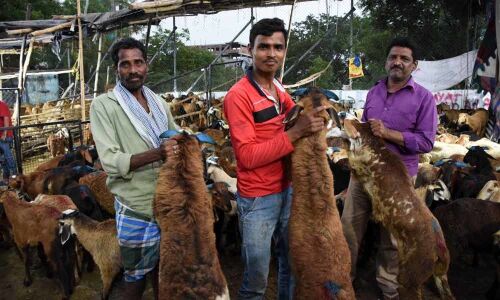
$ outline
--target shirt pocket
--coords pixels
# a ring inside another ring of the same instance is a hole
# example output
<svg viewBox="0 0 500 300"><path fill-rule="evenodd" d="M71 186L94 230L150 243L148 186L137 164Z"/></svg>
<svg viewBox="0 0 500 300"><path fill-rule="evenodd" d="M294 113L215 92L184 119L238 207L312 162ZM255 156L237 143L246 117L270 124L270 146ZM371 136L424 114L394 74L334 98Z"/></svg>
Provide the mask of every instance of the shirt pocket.
<svg viewBox="0 0 500 300"><path fill-rule="evenodd" d="M394 108L393 111L392 121L394 128L401 130L410 129L414 129L416 124L416 117L417 115L415 111L413 111L405 109L398 108Z"/></svg>

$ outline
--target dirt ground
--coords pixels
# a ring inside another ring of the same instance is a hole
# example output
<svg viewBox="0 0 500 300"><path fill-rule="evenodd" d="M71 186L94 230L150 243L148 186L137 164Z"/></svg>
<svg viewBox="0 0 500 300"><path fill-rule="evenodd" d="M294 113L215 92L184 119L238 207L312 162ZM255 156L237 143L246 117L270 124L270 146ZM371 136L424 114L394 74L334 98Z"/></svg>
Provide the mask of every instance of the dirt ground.
<svg viewBox="0 0 500 300"><path fill-rule="evenodd" d="M45 277L44 270L40 267L34 267L32 272L33 284L29 287L24 287L22 283L24 274L23 265L13 248L8 249L0 249L0 300L21 299L25 300L46 299L60 299L59 290L54 280ZM477 267L467 266L461 266L452 270L449 275L452 288L458 300L496 300L500 298L485 296L486 291L494 284L495 276L495 267L490 258L482 258ZM369 254L370 259L363 260L358 270L359 277L355 284L357 299L375 300L379 298L378 291L374 277L375 271L373 255ZM91 273L84 273L80 284L76 287L71 299L82 300L99 299L101 285L100 276L97 269ZM236 299L237 291L241 282L241 276L243 272L243 267L238 254L223 256L221 260L225 275L227 279L232 299ZM274 262L271 268L268 288L265 299L276 299L277 286L276 281L276 270ZM439 299L430 284L425 290L425 299ZM153 299L152 289L149 284L143 299ZM33 256L36 266L37 262L35 252Z"/></svg>

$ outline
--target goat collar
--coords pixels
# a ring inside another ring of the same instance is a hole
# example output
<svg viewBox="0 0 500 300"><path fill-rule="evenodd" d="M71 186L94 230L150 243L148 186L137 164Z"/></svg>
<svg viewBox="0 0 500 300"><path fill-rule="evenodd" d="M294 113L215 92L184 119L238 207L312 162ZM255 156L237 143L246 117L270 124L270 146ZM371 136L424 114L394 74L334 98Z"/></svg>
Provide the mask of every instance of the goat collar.
<svg viewBox="0 0 500 300"><path fill-rule="evenodd" d="M191 135L195 137L200 143L208 143L214 145L216 144L212 137L206 134L200 132L193 134L188 134L186 131L182 130L181 131L175 130L168 130L164 132L158 137L161 139L168 139L176 135L182 134Z"/></svg>

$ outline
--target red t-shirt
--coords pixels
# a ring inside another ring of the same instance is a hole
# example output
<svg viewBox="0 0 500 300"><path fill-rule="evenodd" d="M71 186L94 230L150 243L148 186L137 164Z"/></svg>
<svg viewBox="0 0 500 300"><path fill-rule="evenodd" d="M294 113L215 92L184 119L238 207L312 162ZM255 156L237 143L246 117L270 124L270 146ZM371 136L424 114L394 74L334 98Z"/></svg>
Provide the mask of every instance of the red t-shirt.
<svg viewBox="0 0 500 300"><path fill-rule="evenodd" d="M237 182L239 194L244 197L257 197L281 192L291 184L284 176L284 167L282 159L294 149L284 130L283 120L286 114L295 104L280 83L275 79L275 85L279 98L275 103L270 95L266 94L252 78L252 73L250 70L246 76L237 82L229 91L224 99L224 112L228 121L232 143L237 161Z"/></svg>
<svg viewBox="0 0 500 300"><path fill-rule="evenodd" d="M1 100L0 101L0 127L8 127L12 126L11 114L9 108L7 104ZM13 133L12 130L8 130L7 133L7 137L13 137ZM8 117L8 124L4 124L4 117ZM2 137L4 130L0 131L0 137Z"/></svg>

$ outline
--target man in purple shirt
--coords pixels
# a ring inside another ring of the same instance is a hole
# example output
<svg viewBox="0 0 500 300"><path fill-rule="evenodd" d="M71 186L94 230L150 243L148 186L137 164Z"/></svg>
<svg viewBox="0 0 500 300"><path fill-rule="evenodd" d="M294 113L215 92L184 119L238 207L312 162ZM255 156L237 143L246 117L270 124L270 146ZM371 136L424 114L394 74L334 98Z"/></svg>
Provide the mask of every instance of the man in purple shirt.
<svg viewBox="0 0 500 300"><path fill-rule="evenodd" d="M401 158L406 167L409 174L415 179L418 166L418 154L430 152L433 146L437 125L437 114L435 102L431 93L423 87L413 81L411 74L417 67L417 61L415 57L415 47L405 38L395 38L388 48L385 68L388 73L388 77L378 82L368 93L361 121L369 122L374 135L381 137L386 141L387 147ZM352 279L356 274L356 266L359 246L362 241L371 213L371 200L355 177L351 177L348 189L342 218L343 230L350 249L352 262ZM398 272L398 257L395 239L389 234L385 228L381 228L380 246L377 255L377 266L376 279L385 299L399 299L397 278Z"/></svg>

